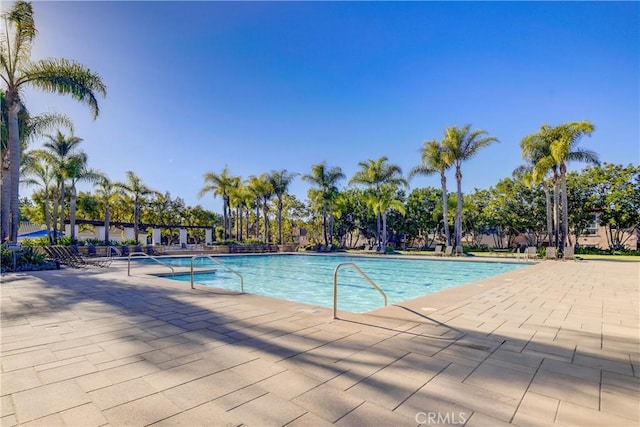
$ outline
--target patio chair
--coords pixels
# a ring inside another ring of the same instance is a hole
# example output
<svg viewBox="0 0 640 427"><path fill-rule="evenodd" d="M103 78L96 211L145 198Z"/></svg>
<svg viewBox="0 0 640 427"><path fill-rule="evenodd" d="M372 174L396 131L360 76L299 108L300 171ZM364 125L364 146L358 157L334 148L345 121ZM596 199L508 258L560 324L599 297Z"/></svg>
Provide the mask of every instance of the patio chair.
<svg viewBox="0 0 640 427"><path fill-rule="evenodd" d="M546 250L546 259L557 259L556 247L547 247Z"/></svg>
<svg viewBox="0 0 640 427"><path fill-rule="evenodd" d="M534 246L527 246L524 253L524 259L527 260L531 259L535 259L538 257L537 248Z"/></svg>
<svg viewBox="0 0 640 427"><path fill-rule="evenodd" d="M568 246L564 248L563 255L563 260L575 260L575 250L574 246Z"/></svg>
<svg viewBox="0 0 640 427"><path fill-rule="evenodd" d="M442 256L444 255L442 251L443 246L441 245L437 245L435 246L434 255L437 256Z"/></svg>
<svg viewBox="0 0 640 427"><path fill-rule="evenodd" d="M452 256L453 254L453 246L447 246L444 253L444 256Z"/></svg>

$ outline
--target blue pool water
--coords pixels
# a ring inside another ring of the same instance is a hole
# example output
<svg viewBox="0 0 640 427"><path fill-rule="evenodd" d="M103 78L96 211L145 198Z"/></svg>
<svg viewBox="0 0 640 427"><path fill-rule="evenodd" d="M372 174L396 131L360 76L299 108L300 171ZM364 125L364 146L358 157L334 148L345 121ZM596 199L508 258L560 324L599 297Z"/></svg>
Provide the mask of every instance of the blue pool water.
<svg viewBox="0 0 640 427"><path fill-rule="evenodd" d="M244 276L244 292L328 307L333 307L333 271L339 263L354 262L387 294L389 305L521 268L527 264L511 263L449 261L366 257L314 255L291 255L228 256L215 258ZM370 311L383 306L382 297L352 268L343 266L338 275L338 309L358 313ZM195 283L203 285L237 291L241 288L238 276L205 258L197 258L193 266L215 268L215 273L195 274ZM162 262L182 266L190 266L191 257L179 258L163 258ZM175 280L190 282L190 274L173 276Z"/></svg>

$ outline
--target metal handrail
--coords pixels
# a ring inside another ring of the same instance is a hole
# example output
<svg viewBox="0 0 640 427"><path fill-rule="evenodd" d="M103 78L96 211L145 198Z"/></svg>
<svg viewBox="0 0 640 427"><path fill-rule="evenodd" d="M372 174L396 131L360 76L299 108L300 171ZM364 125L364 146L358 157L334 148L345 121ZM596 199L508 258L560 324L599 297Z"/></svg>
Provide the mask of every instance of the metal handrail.
<svg viewBox="0 0 640 427"><path fill-rule="evenodd" d="M367 275L354 263L350 262L348 263L342 263L337 266L334 271L333 290L333 318L338 320L337 313L337 289L338 281L337 283L338 274L339 270L343 267L349 266L354 268L362 277L366 279L369 283L375 289L383 296L385 308L388 304L387 297L384 291Z"/></svg>
<svg viewBox="0 0 640 427"><path fill-rule="evenodd" d="M128 276L131 276L130 271L130 263L132 255L142 255L146 257L150 258L162 265L170 269L172 273L172 277L175 273L175 271L173 267L165 263L164 263L156 258L143 252L133 252L128 255Z"/></svg>
<svg viewBox="0 0 640 427"><path fill-rule="evenodd" d="M194 260L198 258L207 258L219 265L227 269L238 276L240 279L240 284L241 292L244 293L243 282L243 277L240 273L223 263L209 255L194 255L191 259L191 288L194 289Z"/></svg>
<svg viewBox="0 0 640 427"><path fill-rule="evenodd" d="M112 250L114 250L117 255L117 256L121 257L122 255L121 251L115 246L107 246L107 257L112 257Z"/></svg>

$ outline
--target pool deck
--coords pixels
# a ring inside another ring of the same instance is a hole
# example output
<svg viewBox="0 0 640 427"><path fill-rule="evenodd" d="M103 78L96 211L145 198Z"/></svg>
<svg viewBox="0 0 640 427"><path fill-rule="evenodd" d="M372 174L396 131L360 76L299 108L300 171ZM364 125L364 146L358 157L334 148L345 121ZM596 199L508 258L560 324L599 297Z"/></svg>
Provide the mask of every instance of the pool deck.
<svg viewBox="0 0 640 427"><path fill-rule="evenodd" d="M136 267L131 277L126 276L126 264L117 262L107 269L45 271L3 275L1 286L1 425L79 426L164 425L209 426L390 426L445 425L486 426L636 426L640 424L640 263L596 261L544 261L522 269L363 315L340 312L338 321L333 319L331 309L251 295L207 290L146 275L146 268Z"/></svg>

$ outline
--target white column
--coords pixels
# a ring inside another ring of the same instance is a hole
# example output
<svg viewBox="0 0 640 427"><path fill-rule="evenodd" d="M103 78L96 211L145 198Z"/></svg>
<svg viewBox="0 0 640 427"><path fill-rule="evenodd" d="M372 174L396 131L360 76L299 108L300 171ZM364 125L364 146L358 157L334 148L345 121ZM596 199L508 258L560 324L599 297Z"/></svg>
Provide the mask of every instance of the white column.
<svg viewBox="0 0 640 427"><path fill-rule="evenodd" d="M131 240L135 239L135 235L134 228L132 227L125 227L123 236L124 240Z"/></svg>
<svg viewBox="0 0 640 427"><path fill-rule="evenodd" d="M65 236L70 237L71 235L71 228L70 224L65 224ZM75 225L75 231L74 236L75 234L76 240L79 236L79 226L77 225Z"/></svg>
<svg viewBox="0 0 640 427"><path fill-rule="evenodd" d="M212 229L205 229L205 244L207 245L211 245L212 241Z"/></svg>
<svg viewBox="0 0 640 427"><path fill-rule="evenodd" d="M105 237L105 227L103 226L95 226L95 233L96 239L101 240L99 241L104 241Z"/></svg>
<svg viewBox="0 0 640 427"><path fill-rule="evenodd" d="M180 229L179 232L179 236L180 244L182 247L182 245L187 243L187 230L185 229Z"/></svg>
<svg viewBox="0 0 640 427"><path fill-rule="evenodd" d="M158 228L153 228L152 233L152 245L161 245L161 230Z"/></svg>

